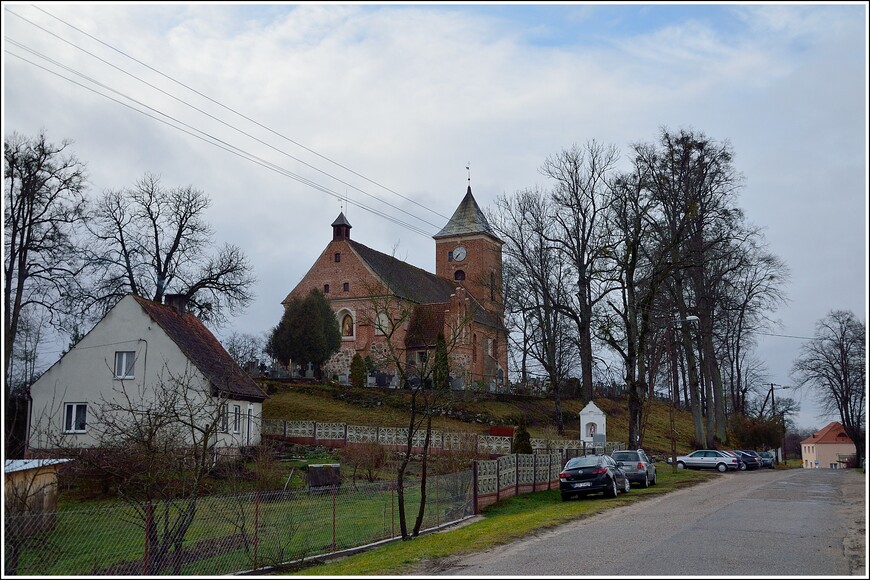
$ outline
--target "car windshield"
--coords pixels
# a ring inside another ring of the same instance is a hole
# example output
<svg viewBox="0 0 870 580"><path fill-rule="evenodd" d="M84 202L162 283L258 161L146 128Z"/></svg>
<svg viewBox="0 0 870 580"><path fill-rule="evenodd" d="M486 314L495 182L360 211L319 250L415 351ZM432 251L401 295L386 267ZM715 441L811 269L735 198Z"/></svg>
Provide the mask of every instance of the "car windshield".
<svg viewBox="0 0 870 580"><path fill-rule="evenodd" d="M569 460L565 467L567 469L573 469L583 467L597 466L599 462L598 456L583 456L585 457L580 457Z"/></svg>
<svg viewBox="0 0 870 580"><path fill-rule="evenodd" d="M639 457L637 453L633 452L619 452L612 455L613 459L617 461L638 461Z"/></svg>

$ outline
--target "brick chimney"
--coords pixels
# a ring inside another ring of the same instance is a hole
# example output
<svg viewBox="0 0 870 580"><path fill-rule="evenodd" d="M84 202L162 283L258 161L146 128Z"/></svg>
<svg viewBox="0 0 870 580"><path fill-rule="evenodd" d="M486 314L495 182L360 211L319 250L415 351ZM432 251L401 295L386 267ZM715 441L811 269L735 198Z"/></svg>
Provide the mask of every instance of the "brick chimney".
<svg viewBox="0 0 870 580"><path fill-rule="evenodd" d="M186 313L187 296L183 294L166 294L164 297L164 304L174 309L177 313L182 314Z"/></svg>

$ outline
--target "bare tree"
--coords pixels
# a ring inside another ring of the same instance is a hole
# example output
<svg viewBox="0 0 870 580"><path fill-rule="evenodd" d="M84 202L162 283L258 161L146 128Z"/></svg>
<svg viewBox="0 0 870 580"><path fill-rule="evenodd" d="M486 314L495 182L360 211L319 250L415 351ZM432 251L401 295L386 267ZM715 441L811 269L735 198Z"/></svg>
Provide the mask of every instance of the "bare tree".
<svg viewBox="0 0 870 580"><path fill-rule="evenodd" d="M866 327L851 311L835 310L817 322L814 339L803 345L802 354L793 364L792 375L798 385L812 388L824 411L839 418L846 433L856 445L858 466L865 455L864 431L866 422L865 408L866 390Z"/></svg>
<svg viewBox="0 0 870 580"><path fill-rule="evenodd" d="M9 436L19 418L9 413L14 407L11 400L12 386L10 382L11 358L19 337L19 329L23 318L29 314L34 320L46 316L49 324L61 327L71 304L65 301L83 265L75 243L75 231L86 215L87 205L84 195L86 180L84 164L67 151L72 142L65 140L58 145L47 142L45 132L40 132L35 138L28 138L15 133L4 141L4 269L3 273L4 303L4 408L7 412L5 442L10 442Z"/></svg>
<svg viewBox="0 0 870 580"><path fill-rule="evenodd" d="M400 387L408 390L410 395L408 412L407 435L404 444L404 450L396 464L396 489L401 535L406 540L419 535L425 513L427 488L427 479L433 417L449 405L451 394L448 377L460 368L452 355L459 345L468 345L472 337L468 329L473 315L473 300L464 300L465 290L457 289L457 300L451 303L457 306L443 321L444 330L434 342L423 344L421 340L428 340L426 331L413 338L415 322L430 328L433 320L421 320L428 315L414 304L392 295L385 294L377 288L369 288L367 292L370 298L364 311L358 313L359 319L373 328L381 338L372 348L372 358L375 365L396 375ZM419 508L413 529L409 531L405 507L405 477L416 447L421 447L421 495ZM444 362L446 358L447 376L444 376ZM445 305L436 305L443 314ZM436 314L434 320L441 320Z"/></svg>
<svg viewBox="0 0 870 580"><path fill-rule="evenodd" d="M553 227L551 202L540 190L524 190L510 197L504 196L497 199L495 212L490 223L505 243L503 251L509 276L505 276L506 284L506 316L513 327L521 329L523 374L527 372L529 355L547 373L555 403L555 415L558 432L562 434L564 427L562 417L562 386L568 375L575 350L569 320L558 306L568 302L566 283L568 266L561 261L557 244L552 241L557 235Z"/></svg>
<svg viewBox="0 0 870 580"><path fill-rule="evenodd" d="M96 439L92 448L79 445L68 435L61 433L42 417L35 425L40 440L74 460L75 471L105 480L118 496L134 510L141 522L148 546L145 574L154 575L170 567L176 575L181 571L184 539L195 517L202 483L215 464L220 435L225 418L224 396L196 377L196 371L189 367L180 374L173 374L165 367L153 385L135 385L128 381L120 381L112 392L102 396L92 416L88 417L88 432Z"/></svg>
<svg viewBox="0 0 870 580"><path fill-rule="evenodd" d="M611 199L609 177L618 159L618 150L613 146L605 146L592 140L582 148L576 145L548 158L539 171L554 181L553 200L556 211L552 214L558 231L552 241L557 244L565 262L570 265L576 284L570 302L559 304L559 309L576 322L583 396L587 401L592 399L593 364L592 341L592 317L596 304L605 298L611 289L609 277L603 270L609 265L605 258L609 251L611 239L604 226Z"/></svg>
<svg viewBox="0 0 870 580"><path fill-rule="evenodd" d="M266 344L268 339L264 336L260 336L244 333L232 332L222 343L225 348L230 355L241 368L248 370L251 364L259 363L260 359L265 353Z"/></svg>
<svg viewBox="0 0 870 580"><path fill-rule="evenodd" d="M147 172L132 188L106 191L97 203L95 219L90 226L91 249L87 255L93 267L94 289L81 299L100 316L129 292L161 303L165 294L171 292L185 296L192 311L201 319L219 324L225 321L228 315L244 309L253 299L252 287L255 282L249 260L238 247L226 244L213 251L213 231L203 215L212 203L205 193L190 186L165 189L156 175Z"/></svg>

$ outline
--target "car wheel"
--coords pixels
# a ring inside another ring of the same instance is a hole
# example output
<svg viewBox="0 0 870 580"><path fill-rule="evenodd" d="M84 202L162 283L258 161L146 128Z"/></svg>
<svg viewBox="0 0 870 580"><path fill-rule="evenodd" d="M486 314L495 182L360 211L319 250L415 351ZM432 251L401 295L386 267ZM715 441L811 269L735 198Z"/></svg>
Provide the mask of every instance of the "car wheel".
<svg viewBox="0 0 870 580"><path fill-rule="evenodd" d="M644 481L643 479L642 486L643 488L647 488L650 486L650 482L649 475L647 474L645 474Z"/></svg>
<svg viewBox="0 0 870 580"><path fill-rule="evenodd" d="M630 481L626 477L624 480L623 491L623 493L628 493L631 489L630 485Z"/></svg>
<svg viewBox="0 0 870 580"><path fill-rule="evenodd" d="M747 466L745 463L741 463L740 465L739 463L739 470L743 471L747 470ZM725 470L721 470L719 471L723 471Z"/></svg>
<svg viewBox="0 0 870 580"><path fill-rule="evenodd" d="M677 468L680 469L685 469L685 465L683 462L679 462L678 460L677 464Z"/></svg>
<svg viewBox="0 0 870 580"><path fill-rule="evenodd" d="M655 472L651 481L651 485L656 485L657 481L657 472Z"/></svg>
<svg viewBox="0 0 870 580"><path fill-rule="evenodd" d="M726 464L722 463L719 463L717 466L718 471L721 472L725 472L727 471L727 467Z"/></svg>
<svg viewBox="0 0 870 580"><path fill-rule="evenodd" d="M610 479L610 487L605 493L606 497L615 498L618 494L618 490L615 478Z"/></svg>

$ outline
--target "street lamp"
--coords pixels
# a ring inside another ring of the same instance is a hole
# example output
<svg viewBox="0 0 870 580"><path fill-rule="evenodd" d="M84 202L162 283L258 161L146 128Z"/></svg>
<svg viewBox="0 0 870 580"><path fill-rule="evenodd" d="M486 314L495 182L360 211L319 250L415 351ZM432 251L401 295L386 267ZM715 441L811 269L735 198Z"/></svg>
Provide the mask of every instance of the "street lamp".
<svg viewBox="0 0 870 580"><path fill-rule="evenodd" d="M668 353L670 357L671 375L671 400L669 406L670 438L671 440L671 462L673 471L677 470L674 408L677 397L677 384L676 367L672 350L672 334L675 326L679 328L686 322L699 322L699 317L691 315L683 319L670 319L666 330L666 334Z"/></svg>

